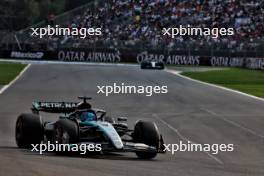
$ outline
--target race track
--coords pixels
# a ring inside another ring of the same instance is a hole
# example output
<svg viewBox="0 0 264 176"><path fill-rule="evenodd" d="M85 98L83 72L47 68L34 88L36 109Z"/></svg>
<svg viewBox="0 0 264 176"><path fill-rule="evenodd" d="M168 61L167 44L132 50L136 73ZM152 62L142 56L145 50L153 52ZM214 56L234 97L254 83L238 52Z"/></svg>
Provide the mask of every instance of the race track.
<svg viewBox="0 0 264 176"><path fill-rule="evenodd" d="M119 175L144 176L169 176L173 175L182 176L264 176L264 170L264 102L223 90L193 82L164 71L146 70L141 70L137 67L73 65L62 65L43 64L39 65L33 65L25 72L21 78L0 96L0 176L7 175L36 176L75 176L79 175L100 176L115 176ZM104 156L67 157L51 155L41 155L16 148L14 136L15 122L18 115L24 112L30 112L31 101L38 100L59 101L57 100L75 101L78 95L93 96L92 105L107 110L113 117L120 116L128 116L130 126L138 119L146 119L155 121L164 137L165 143L177 143L181 140L187 139L199 143L214 143L235 144L235 152L222 152L216 156L202 152L177 152L174 156L169 153L159 156L151 161L138 160L134 154L116 154ZM107 97L96 93L98 85L112 85L113 83L135 85L168 85L168 94L153 95L151 98L143 95L111 95Z"/></svg>

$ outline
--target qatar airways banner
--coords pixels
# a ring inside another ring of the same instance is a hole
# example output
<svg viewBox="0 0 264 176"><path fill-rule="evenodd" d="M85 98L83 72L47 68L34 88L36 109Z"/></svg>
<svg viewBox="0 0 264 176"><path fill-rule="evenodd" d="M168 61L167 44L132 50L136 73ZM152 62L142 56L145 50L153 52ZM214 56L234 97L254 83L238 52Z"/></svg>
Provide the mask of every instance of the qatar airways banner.
<svg viewBox="0 0 264 176"><path fill-rule="evenodd" d="M242 67L252 69L257 69L264 70L264 58L245 58L227 57L211 57L210 60L210 66L215 66L232 67Z"/></svg>
<svg viewBox="0 0 264 176"><path fill-rule="evenodd" d="M184 55L172 54L166 54L168 55L162 54L157 54L149 53L146 51L144 52L142 52L138 54L137 53L136 60L139 64L140 63L143 61L149 61L147 60L163 62L166 64L171 65L200 65L200 57L198 56L194 56L190 55L188 56Z"/></svg>
<svg viewBox="0 0 264 176"><path fill-rule="evenodd" d="M121 62L121 56L119 51L118 50L112 51L87 51L89 52L81 51L68 51L60 50L62 51L58 51L57 58L61 61L68 61L87 62L102 62L117 63Z"/></svg>
<svg viewBox="0 0 264 176"><path fill-rule="evenodd" d="M188 56L176 54L172 54L164 55L166 54L149 53L146 51L138 53L134 52L129 52L120 50L98 51L73 51L62 50L58 51L57 56L58 60L62 61L66 61L95 62L103 62L116 63L127 62L136 63L134 62L140 63L143 61L159 61L169 65L196 65L196 66L200 65L200 57L198 56Z"/></svg>
<svg viewBox="0 0 264 176"><path fill-rule="evenodd" d="M264 70L264 58L246 58L245 61L245 67L251 69L257 69Z"/></svg>

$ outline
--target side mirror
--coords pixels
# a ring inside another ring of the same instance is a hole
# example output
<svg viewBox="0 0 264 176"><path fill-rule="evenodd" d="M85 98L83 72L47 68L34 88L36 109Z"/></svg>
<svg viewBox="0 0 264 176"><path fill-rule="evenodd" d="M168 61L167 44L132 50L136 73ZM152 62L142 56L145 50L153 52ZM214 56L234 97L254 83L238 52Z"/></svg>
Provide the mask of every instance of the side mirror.
<svg viewBox="0 0 264 176"><path fill-rule="evenodd" d="M127 121L127 117L119 117L118 116L117 121L121 122L122 121Z"/></svg>

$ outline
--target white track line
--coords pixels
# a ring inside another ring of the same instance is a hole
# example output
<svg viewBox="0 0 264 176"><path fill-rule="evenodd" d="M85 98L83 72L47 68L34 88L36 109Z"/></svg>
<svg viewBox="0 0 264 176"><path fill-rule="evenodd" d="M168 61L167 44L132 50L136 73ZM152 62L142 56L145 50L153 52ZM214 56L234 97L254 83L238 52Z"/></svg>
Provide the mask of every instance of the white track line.
<svg viewBox="0 0 264 176"><path fill-rule="evenodd" d="M251 129L241 125L240 124L233 121L225 118L210 110L206 109L201 109L203 110L210 114L214 117L222 120L228 123L241 129L251 134L261 138L264 139L264 136L258 133Z"/></svg>
<svg viewBox="0 0 264 176"><path fill-rule="evenodd" d="M180 71L172 70L167 69L166 71L165 69L166 72L174 74L178 76L186 79L192 81L202 84L213 87L217 88L231 92L239 94L245 96L252 98L256 100L259 100L264 102L264 98L262 98L252 95L242 92L228 88L221 86L209 83L204 82L190 78L186 76L179 74L181 73Z"/></svg>
<svg viewBox="0 0 264 176"><path fill-rule="evenodd" d="M1 94L6 90L20 78L28 69L31 65L32 64L29 64L19 73L20 74L16 76L15 79L14 79L7 85L3 86L0 90L0 94Z"/></svg>
<svg viewBox="0 0 264 176"><path fill-rule="evenodd" d="M157 114L153 114L154 117L160 121L169 128L177 134L181 139L186 141L187 142L189 141L190 143L195 144L199 144L195 142L190 140L184 136L175 128L159 117ZM203 152L205 153L214 160L218 163L222 165L224 164L223 161L222 161L218 158L208 152L204 151Z"/></svg>

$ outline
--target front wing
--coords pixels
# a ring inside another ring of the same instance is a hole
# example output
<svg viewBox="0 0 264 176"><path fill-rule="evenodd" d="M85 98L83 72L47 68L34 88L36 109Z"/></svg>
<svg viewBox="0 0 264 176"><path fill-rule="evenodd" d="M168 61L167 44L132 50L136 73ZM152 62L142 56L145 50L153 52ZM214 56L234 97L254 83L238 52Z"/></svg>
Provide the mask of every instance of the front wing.
<svg viewBox="0 0 264 176"><path fill-rule="evenodd" d="M108 143L97 143L83 142L78 144L92 144L96 145L97 144L101 144L102 150L102 152L142 152L159 153L165 153L165 152L162 148L158 149L155 147L147 145L142 143L124 142L123 144L123 148L121 149L117 149Z"/></svg>

